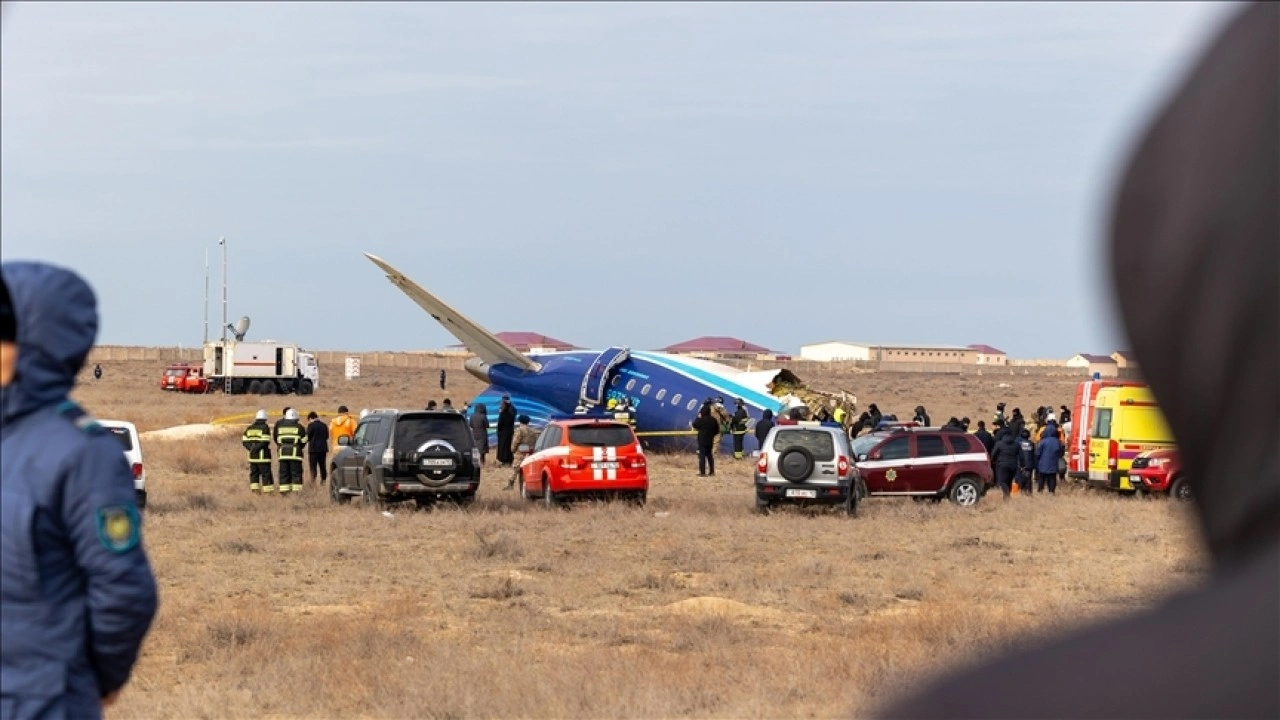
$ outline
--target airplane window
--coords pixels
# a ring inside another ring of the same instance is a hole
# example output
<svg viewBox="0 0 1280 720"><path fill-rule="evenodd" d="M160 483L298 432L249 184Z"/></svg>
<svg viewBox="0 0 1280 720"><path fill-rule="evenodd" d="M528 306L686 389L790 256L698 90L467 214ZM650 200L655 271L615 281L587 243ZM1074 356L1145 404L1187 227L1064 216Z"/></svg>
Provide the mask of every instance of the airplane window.
<svg viewBox="0 0 1280 720"><path fill-rule="evenodd" d="M679 406L681 402L682 398L682 394L678 393L672 397L672 406Z"/></svg>
<svg viewBox="0 0 1280 720"><path fill-rule="evenodd" d="M632 391L636 384L636 380L633 378L628 380L625 386L626 391Z"/></svg>
<svg viewBox="0 0 1280 720"><path fill-rule="evenodd" d="M610 382L610 386L615 386L620 382L621 376L615 374L612 378Z"/></svg>
<svg viewBox="0 0 1280 720"><path fill-rule="evenodd" d="M643 396L647 395L651 388L651 384L645 384L642 388L640 394Z"/></svg>
<svg viewBox="0 0 1280 720"><path fill-rule="evenodd" d="M688 411L693 411L697 406L697 399L691 399L686 406Z"/></svg>
<svg viewBox="0 0 1280 720"><path fill-rule="evenodd" d="M655 398L660 401L663 400L666 395L666 388L661 389L656 393Z"/></svg>

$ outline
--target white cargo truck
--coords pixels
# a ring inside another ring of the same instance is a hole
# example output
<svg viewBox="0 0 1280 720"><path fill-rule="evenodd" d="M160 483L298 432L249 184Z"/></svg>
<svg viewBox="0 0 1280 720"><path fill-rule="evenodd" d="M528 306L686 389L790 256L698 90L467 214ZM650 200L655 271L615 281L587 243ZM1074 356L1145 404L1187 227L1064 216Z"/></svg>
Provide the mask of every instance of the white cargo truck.
<svg viewBox="0 0 1280 720"><path fill-rule="evenodd" d="M203 375L209 380L210 391L234 394L289 394L309 395L319 386L319 370L314 354L303 351L297 345L267 340L254 342L226 340L205 343Z"/></svg>

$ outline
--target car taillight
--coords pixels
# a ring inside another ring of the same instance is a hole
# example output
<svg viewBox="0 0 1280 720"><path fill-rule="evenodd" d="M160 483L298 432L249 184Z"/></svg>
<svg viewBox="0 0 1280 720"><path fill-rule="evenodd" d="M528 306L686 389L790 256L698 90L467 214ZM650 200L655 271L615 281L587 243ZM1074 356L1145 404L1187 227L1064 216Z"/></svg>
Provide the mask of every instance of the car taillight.
<svg viewBox="0 0 1280 720"><path fill-rule="evenodd" d="M647 464L644 455L638 455L633 457L630 461L630 467L634 469L638 469L645 468Z"/></svg>
<svg viewBox="0 0 1280 720"><path fill-rule="evenodd" d="M837 463L837 467L839 475L843 475L848 472L849 466L849 462L847 457L839 456Z"/></svg>
<svg viewBox="0 0 1280 720"><path fill-rule="evenodd" d="M757 461L757 471L762 474L767 473L768 467L768 457L766 453L761 452Z"/></svg>
<svg viewBox="0 0 1280 720"><path fill-rule="evenodd" d="M565 456L560 458L559 463L560 467L567 470L574 470L579 469L580 466L575 458L571 456Z"/></svg>
<svg viewBox="0 0 1280 720"><path fill-rule="evenodd" d="M1114 439L1108 442L1108 459L1107 464L1108 468L1115 469L1118 465L1118 444Z"/></svg>
<svg viewBox="0 0 1280 720"><path fill-rule="evenodd" d="M389 447L384 450L382 455L381 462L385 465L389 465L394 463L395 457L394 450Z"/></svg>
<svg viewBox="0 0 1280 720"><path fill-rule="evenodd" d="M143 474L143 463L133 463L131 468L133 476L136 479L141 478Z"/></svg>
<svg viewBox="0 0 1280 720"><path fill-rule="evenodd" d="M471 455L473 466L477 467L481 467L481 456L479 450L476 448L472 448Z"/></svg>

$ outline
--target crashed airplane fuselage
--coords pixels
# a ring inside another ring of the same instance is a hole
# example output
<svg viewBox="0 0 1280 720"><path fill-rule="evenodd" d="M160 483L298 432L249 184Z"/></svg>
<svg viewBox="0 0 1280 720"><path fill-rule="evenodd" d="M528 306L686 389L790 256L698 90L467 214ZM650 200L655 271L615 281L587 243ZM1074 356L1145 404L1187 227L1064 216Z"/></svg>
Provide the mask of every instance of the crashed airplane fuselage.
<svg viewBox="0 0 1280 720"><path fill-rule="evenodd" d="M508 396L519 413L528 415L533 426L540 427L553 417L572 414L583 405L591 412L603 412L611 400L627 399L634 414L637 432L647 450L689 449L693 444L689 424L707 398L722 398L730 409L738 398L745 402L752 427L766 409L781 416L793 408L842 404L849 413L854 400L846 394L825 394L805 388L797 378L786 370L745 371L715 362L657 352L635 351L619 345L602 350L556 352L525 356L418 285L382 259L365 254L390 280L476 355L465 363L466 371L489 385L471 404L485 403L492 419L503 395ZM754 434L748 431L746 450L756 449ZM722 441L728 443L732 440L727 432Z"/></svg>

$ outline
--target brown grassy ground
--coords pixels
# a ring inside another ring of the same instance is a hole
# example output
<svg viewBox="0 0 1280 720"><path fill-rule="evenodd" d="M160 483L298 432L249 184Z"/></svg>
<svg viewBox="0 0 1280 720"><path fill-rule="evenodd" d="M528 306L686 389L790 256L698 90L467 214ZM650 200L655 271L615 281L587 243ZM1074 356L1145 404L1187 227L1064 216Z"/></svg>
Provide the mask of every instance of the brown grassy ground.
<svg viewBox="0 0 1280 720"><path fill-rule="evenodd" d="M1202 577L1205 560L1185 506L1080 491L1003 502L990 495L974 509L897 500L869 500L857 520L824 511L753 515L749 465L729 462L717 478L697 478L688 457L654 458L650 502L645 509L591 503L556 512L525 504L501 489L504 471L487 472L477 504L470 511L394 509L392 517L354 507L333 507L319 490L290 498L249 496L241 449L235 436L145 443L152 506L146 514L146 541L161 587L161 610L133 678L112 716L173 718L278 717L826 717L865 713L894 694L918 686L923 675L1047 633L1148 605ZM923 401L934 416L988 417L998 396L1024 408L1069 402L1074 380L867 375L854 379L859 399L901 414ZM158 390L159 365L120 362L76 394L97 416L130 418L147 430L257 409L258 398L181 397ZM319 408L424 405L436 378L385 369L353 386L326 387L307 404ZM480 386L458 373L448 393L459 405ZM275 397L272 410L299 399Z"/></svg>

